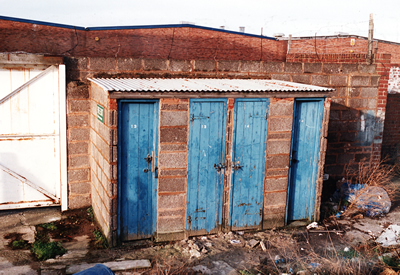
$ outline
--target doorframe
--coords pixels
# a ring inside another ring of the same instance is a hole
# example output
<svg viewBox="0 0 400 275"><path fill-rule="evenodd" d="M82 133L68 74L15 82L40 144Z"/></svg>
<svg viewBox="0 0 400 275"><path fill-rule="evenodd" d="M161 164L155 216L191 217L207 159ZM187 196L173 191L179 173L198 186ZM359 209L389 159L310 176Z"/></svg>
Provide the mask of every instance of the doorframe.
<svg viewBox="0 0 400 275"><path fill-rule="evenodd" d="M122 133L121 129L122 123L122 104L127 103L154 103L155 109L156 110L155 115L156 116L154 120L157 122L156 132L154 141L154 148L156 153L157 159L159 155L158 148L159 150L159 120L160 112L159 103L159 99L121 99L117 101L118 107L118 124L117 129L118 133L117 156L117 168L118 176L117 185L118 189L117 194L118 207L117 214L117 230L118 238L117 236L118 243L122 243L121 226L121 188L122 184L121 171L121 166L122 164L120 158L122 150L122 142L121 144ZM154 235L156 233L157 225L157 210L158 180L154 178L152 184L153 184L152 205L153 216L152 221L152 231Z"/></svg>
<svg viewBox="0 0 400 275"><path fill-rule="evenodd" d="M322 111L324 107L325 97L321 98L295 98L293 106L292 126L291 141L290 153L289 158L288 183L286 203L285 224L288 224L288 219L289 207L291 187L292 175L292 155L294 140L295 118L297 111L297 102L302 101L310 101L319 102L322 106ZM320 146L320 142L322 135L321 131L323 116L323 112L320 112L319 117L320 115L320 121L319 130L320 134L316 140L317 149L314 157L318 158L317 159L317 167L318 165L320 156L319 152ZM308 218L311 221L316 219L313 217L315 214L316 191L318 176L317 174L313 186L314 184L313 192L313 209L312 213L309 213ZM318 166L317 168L317 172L318 174Z"/></svg>
<svg viewBox="0 0 400 275"><path fill-rule="evenodd" d="M267 102L266 118L267 124L265 128L265 143L263 148L264 150L264 161L263 166L264 166L262 186L263 186L262 191L262 196L264 191L265 182L265 178L266 160L267 154L266 150L267 144L268 126L269 110L270 98L236 98L234 107L233 112L234 116L233 117L233 130L231 155L232 161L232 165L234 162L236 137L237 123L236 125L237 114L237 102L253 102L262 101ZM231 167L229 167L231 176L230 179L229 209L228 224L230 229L232 229L232 225L233 203L233 181L234 175ZM262 229L262 223L263 217L261 217L260 225L259 228ZM262 209L262 211L264 207L264 203L263 201ZM264 198L262 198L262 202L263 200L264 202Z"/></svg>
<svg viewBox="0 0 400 275"><path fill-rule="evenodd" d="M191 172L189 163L190 157L189 155L191 139L190 129L190 116L191 112L192 102L223 102L224 109L222 121L222 130L223 128L222 140L221 157L224 159L220 162L225 165L226 159L226 139L227 127L228 105L228 98L189 98L189 107L188 138L188 160L187 175ZM188 197L189 177L187 177L186 192L186 201L185 208L186 206L185 223L185 230L188 236L192 236L208 234L219 232L221 231L223 224L223 191L224 183L226 172L226 168L223 168L224 172L222 176L221 183L221 190L219 198L220 200L217 211L218 219L217 219L216 231L206 232L202 229L198 231L189 230L188 227L189 205L190 203Z"/></svg>

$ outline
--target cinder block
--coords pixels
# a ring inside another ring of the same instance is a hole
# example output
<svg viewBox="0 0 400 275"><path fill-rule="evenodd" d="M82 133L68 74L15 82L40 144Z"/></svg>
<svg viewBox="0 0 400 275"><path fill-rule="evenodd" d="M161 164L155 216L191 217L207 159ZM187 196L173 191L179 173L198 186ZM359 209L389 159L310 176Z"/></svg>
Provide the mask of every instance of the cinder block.
<svg viewBox="0 0 400 275"><path fill-rule="evenodd" d="M173 112L161 111L160 118L160 126L187 126L188 124L188 112L186 111L175 111Z"/></svg>
<svg viewBox="0 0 400 275"><path fill-rule="evenodd" d="M66 91L67 95L67 99L88 99L89 97L89 85L81 83L81 82L74 81L70 81L67 85Z"/></svg>
<svg viewBox="0 0 400 275"><path fill-rule="evenodd" d="M195 60L194 63L194 70L196 71L200 71L207 72L216 71L216 61L210 60Z"/></svg>
<svg viewBox="0 0 400 275"><path fill-rule="evenodd" d="M190 61L186 60L170 60L169 67L170 71L177 72L191 72L192 70L192 66Z"/></svg>
<svg viewBox="0 0 400 275"><path fill-rule="evenodd" d="M163 143L186 143L187 141L187 135L188 135L187 131L187 127L183 127L185 128L161 128L160 131L160 142Z"/></svg>
<svg viewBox="0 0 400 275"><path fill-rule="evenodd" d="M158 220L157 231L161 233L164 232L168 232L183 231L185 228L185 218L183 217L170 218L172 217L165 218L161 217Z"/></svg>
<svg viewBox="0 0 400 275"><path fill-rule="evenodd" d="M341 75L331 75L330 78L330 85L335 86L347 86L348 83L346 82L348 81L347 76Z"/></svg>
<svg viewBox="0 0 400 275"><path fill-rule="evenodd" d="M284 213L282 214L274 214L266 216L263 217L263 229L277 228L285 225L285 215Z"/></svg>
<svg viewBox="0 0 400 275"><path fill-rule="evenodd" d="M184 144L160 144L160 151L187 151L187 145L186 143Z"/></svg>
<svg viewBox="0 0 400 275"><path fill-rule="evenodd" d="M143 59L144 65L144 70L147 71L164 71L168 69L168 67L167 60L157 59Z"/></svg>
<svg viewBox="0 0 400 275"><path fill-rule="evenodd" d="M173 216L178 217L178 216L182 217L186 215L185 209L183 208L181 209L173 209L164 211L158 211L158 217L169 217Z"/></svg>
<svg viewBox="0 0 400 275"><path fill-rule="evenodd" d="M90 70L109 71L116 70L117 66L116 65L116 59L111 57L89 57L89 66Z"/></svg>
<svg viewBox="0 0 400 275"><path fill-rule="evenodd" d="M217 66L218 64L218 71L229 72L238 72L239 70L240 62L238 61L218 61Z"/></svg>
<svg viewBox="0 0 400 275"><path fill-rule="evenodd" d="M69 167L74 168L90 167L89 166L89 156L87 155L74 155L69 157Z"/></svg>
<svg viewBox="0 0 400 275"><path fill-rule="evenodd" d="M290 75L286 74L271 74L271 79L285 81L291 81L291 79Z"/></svg>
<svg viewBox="0 0 400 275"><path fill-rule="evenodd" d="M290 73L294 73L301 74L303 70L302 67L302 63L284 63L284 72Z"/></svg>
<svg viewBox="0 0 400 275"><path fill-rule="evenodd" d="M304 73L320 73L322 69L322 64L320 63L304 63Z"/></svg>
<svg viewBox="0 0 400 275"><path fill-rule="evenodd" d="M91 188L91 183L89 182L80 182L78 183L69 183L69 188L71 193L76 194L90 194Z"/></svg>
<svg viewBox="0 0 400 275"><path fill-rule="evenodd" d="M81 142L71 143L72 142L68 143L68 155L79 154L88 154L89 151L88 148L89 147L88 142Z"/></svg>
<svg viewBox="0 0 400 275"><path fill-rule="evenodd" d="M291 131L292 127L292 117L270 117L269 120L268 130L273 132L280 131Z"/></svg>
<svg viewBox="0 0 400 275"><path fill-rule="evenodd" d="M369 99L368 102L368 108L371 109L375 109L377 104L377 100L375 99Z"/></svg>
<svg viewBox="0 0 400 275"><path fill-rule="evenodd" d="M187 174L187 170L185 169L159 169L159 177L170 176L186 176Z"/></svg>
<svg viewBox="0 0 400 275"><path fill-rule="evenodd" d="M283 190L286 190L288 185L288 177L281 177L279 178L268 178L266 179L264 191L267 192Z"/></svg>
<svg viewBox="0 0 400 275"><path fill-rule="evenodd" d="M89 114L73 115L72 114L67 116L67 120L68 128L71 127L88 127L90 123L89 122Z"/></svg>
<svg viewBox="0 0 400 275"><path fill-rule="evenodd" d="M291 144L290 140L272 140L267 141L267 149L268 155L275 154L289 154L290 152L290 148Z"/></svg>
<svg viewBox="0 0 400 275"><path fill-rule="evenodd" d="M326 75L312 75L311 78L311 85L324 86L328 86L329 84L329 77Z"/></svg>
<svg viewBox="0 0 400 275"><path fill-rule="evenodd" d="M342 73L347 74L351 73L358 72L358 64L342 64Z"/></svg>
<svg viewBox="0 0 400 275"><path fill-rule="evenodd" d="M88 128L74 128L67 130L69 131L70 141L84 141L89 140L90 134L90 129Z"/></svg>
<svg viewBox="0 0 400 275"><path fill-rule="evenodd" d="M371 86L377 87L379 86L380 76L371 76Z"/></svg>
<svg viewBox="0 0 400 275"><path fill-rule="evenodd" d="M267 156L267 162L266 160L267 165L267 169L288 169L289 167L289 155L275 155L273 156Z"/></svg>
<svg viewBox="0 0 400 275"><path fill-rule="evenodd" d="M267 136L267 140L278 139L282 140L287 139L285 140L290 140L291 138L292 133L290 132L286 132L278 133L280 132L275 133L271 133L269 132Z"/></svg>
<svg viewBox="0 0 400 275"><path fill-rule="evenodd" d="M288 176L288 168L279 169L279 168L272 169L267 167L266 172L266 176L269 177L283 177Z"/></svg>
<svg viewBox="0 0 400 275"><path fill-rule="evenodd" d="M282 62L263 62L261 68L261 72L271 73L274 72L279 73L283 72L284 63Z"/></svg>
<svg viewBox="0 0 400 275"><path fill-rule="evenodd" d="M352 108L367 108L368 106L368 101L367 99L363 99L351 98L349 101L350 104L348 105Z"/></svg>
<svg viewBox="0 0 400 275"><path fill-rule="evenodd" d="M175 195L160 195L158 198L158 209L160 210L164 209L164 210L168 209L181 208L185 208L185 195L183 194L179 194Z"/></svg>
<svg viewBox="0 0 400 275"><path fill-rule="evenodd" d="M69 112L67 113L76 112L90 112L90 102L87 100L69 100L68 103L69 108Z"/></svg>
<svg viewBox="0 0 400 275"><path fill-rule="evenodd" d="M77 195L75 196L69 196L68 204L68 208L73 209L77 209L85 207L89 207L91 204L91 202L90 195Z"/></svg>
<svg viewBox="0 0 400 275"><path fill-rule="evenodd" d="M363 64L359 64L359 69L360 73L369 73L371 74L376 73L376 66L375 64L371 65Z"/></svg>
<svg viewBox="0 0 400 275"><path fill-rule="evenodd" d="M186 191L186 178L159 178L158 182L159 186L159 192L181 192Z"/></svg>
<svg viewBox="0 0 400 275"><path fill-rule="evenodd" d="M309 75L299 74L301 75L292 75L292 81L298 83L306 84L310 84L311 82L311 76Z"/></svg>
<svg viewBox="0 0 400 275"><path fill-rule="evenodd" d="M265 207L277 205L281 205L283 203L281 202L286 202L286 191L282 192L278 192L266 193L264 195L264 205Z"/></svg>
<svg viewBox="0 0 400 275"><path fill-rule="evenodd" d="M187 153L160 153L159 158L159 166L162 168L186 168L187 166Z"/></svg>
<svg viewBox="0 0 400 275"><path fill-rule="evenodd" d="M76 181L88 181L89 179L89 175L90 169L75 169L73 170L69 169L68 172L68 182L70 183Z"/></svg>
<svg viewBox="0 0 400 275"><path fill-rule="evenodd" d="M126 58L118 58L117 61L117 69L120 71L137 71L142 69L142 63L141 59L136 59L130 58L124 57Z"/></svg>
<svg viewBox="0 0 400 275"><path fill-rule="evenodd" d="M376 98L378 94L378 88L373 88L367 87L369 88L364 87L362 88L360 88L360 96L363 97L367 97Z"/></svg>
<svg viewBox="0 0 400 275"><path fill-rule="evenodd" d="M351 85L354 86L369 86L369 83L370 77L366 76L352 76L351 79Z"/></svg>
<svg viewBox="0 0 400 275"><path fill-rule="evenodd" d="M324 63L322 72L328 74L336 74L341 73L341 65L339 64L334 64Z"/></svg>
<svg viewBox="0 0 400 275"><path fill-rule="evenodd" d="M240 72L260 72L261 62L259 61L241 61L240 64Z"/></svg>

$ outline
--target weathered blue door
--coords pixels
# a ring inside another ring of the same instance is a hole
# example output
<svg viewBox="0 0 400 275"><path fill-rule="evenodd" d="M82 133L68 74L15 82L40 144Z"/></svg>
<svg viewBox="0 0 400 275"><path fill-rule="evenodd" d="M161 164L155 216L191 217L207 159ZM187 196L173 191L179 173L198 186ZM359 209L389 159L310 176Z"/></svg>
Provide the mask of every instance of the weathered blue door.
<svg viewBox="0 0 400 275"><path fill-rule="evenodd" d="M158 101L137 101L121 100L119 104L119 134L120 138L119 149L119 192L118 196L119 200L119 232L122 241L148 238L152 236L156 229L156 204L157 170L156 164L158 117Z"/></svg>
<svg viewBox="0 0 400 275"><path fill-rule="evenodd" d="M318 167L320 140L321 133L320 132L322 120L323 108L323 99L295 99L293 126L292 138L291 159L289 175L289 186L287 202L287 221L307 219L308 220L313 220L315 200L316 186Z"/></svg>
<svg viewBox="0 0 400 275"><path fill-rule="evenodd" d="M222 218L222 197L223 177L224 169L220 167L224 162L226 115L226 100L222 99L194 99L190 101L190 115L189 138L188 161L187 202L187 230L195 234L203 234L217 231L221 224Z"/></svg>
<svg viewBox="0 0 400 275"><path fill-rule="evenodd" d="M268 105L269 99L236 99L235 104L234 137L233 142L233 157L232 178L231 205L230 209L231 215L231 219L230 223L233 230L243 228L257 228L261 225L263 204L263 191L265 171L265 163Z"/></svg>

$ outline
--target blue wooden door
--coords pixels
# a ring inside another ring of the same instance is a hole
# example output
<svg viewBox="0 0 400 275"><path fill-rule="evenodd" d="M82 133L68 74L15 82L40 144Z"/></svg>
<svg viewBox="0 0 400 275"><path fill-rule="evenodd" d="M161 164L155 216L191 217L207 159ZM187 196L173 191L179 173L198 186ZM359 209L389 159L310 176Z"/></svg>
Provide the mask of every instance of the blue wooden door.
<svg viewBox="0 0 400 275"><path fill-rule="evenodd" d="M224 171L221 167L224 162L226 115L226 100L220 99L216 100L208 99L194 99L190 101L190 115L189 138L188 161L187 202L187 230L193 234L202 234L214 232L220 227L222 219L222 198L223 176Z"/></svg>
<svg viewBox="0 0 400 275"><path fill-rule="evenodd" d="M291 159L289 175L289 186L287 204L287 221L300 220L313 220L314 211L319 154L320 140L321 133L320 132L322 120L323 108L323 99L295 99L293 126L292 138Z"/></svg>
<svg viewBox="0 0 400 275"><path fill-rule="evenodd" d="M230 222L232 230L248 228L257 228L261 226L263 203L263 191L265 171L266 136L267 132L268 99L236 99L235 104L234 137L233 142L232 192L231 193Z"/></svg>
<svg viewBox="0 0 400 275"><path fill-rule="evenodd" d="M119 232L122 241L148 238L152 236L156 229L156 197L157 179L156 158L158 135L158 101L150 101L144 102L127 100L119 102L119 135L120 139L119 148L119 192L118 196L119 200Z"/></svg>

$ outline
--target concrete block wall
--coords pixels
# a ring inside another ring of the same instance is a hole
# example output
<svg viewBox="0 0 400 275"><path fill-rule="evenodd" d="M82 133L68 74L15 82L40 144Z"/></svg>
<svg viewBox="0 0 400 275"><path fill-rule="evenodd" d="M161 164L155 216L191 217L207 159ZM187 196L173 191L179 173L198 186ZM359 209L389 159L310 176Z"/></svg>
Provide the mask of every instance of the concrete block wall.
<svg viewBox="0 0 400 275"><path fill-rule="evenodd" d="M159 139L158 170L159 168L157 207L157 241L167 240L182 239L185 237L186 213L187 168L188 144L189 112L189 99L167 98L160 99Z"/></svg>
<svg viewBox="0 0 400 275"><path fill-rule="evenodd" d="M103 232L111 244L116 245L117 237L116 233L117 227L117 206L118 208L117 194L117 104L115 100L109 99L108 93L98 86L93 84L90 91L90 153L91 187L91 203L96 218L103 230ZM103 118L105 120L102 122L97 118L98 104L104 108Z"/></svg>
<svg viewBox="0 0 400 275"><path fill-rule="evenodd" d="M291 141L293 117L293 110L294 98L283 99L271 98L269 108L267 140L266 165L266 169L264 191L263 226L264 229L282 226L285 224L286 202L288 184L289 164Z"/></svg>
<svg viewBox="0 0 400 275"><path fill-rule="evenodd" d="M91 179L89 158L90 146L89 142L90 134L90 113L89 90L87 85L81 85L84 83L76 82L69 82L66 89L67 97L67 143L68 165L68 172L67 176L68 184L68 208L72 209L77 208L87 207L91 205L90 195L91 191L90 183Z"/></svg>

